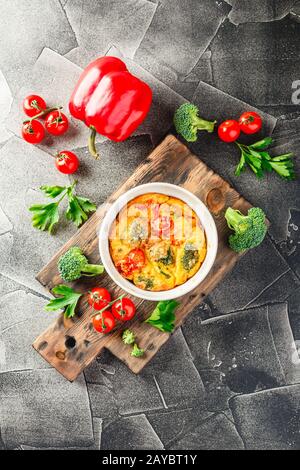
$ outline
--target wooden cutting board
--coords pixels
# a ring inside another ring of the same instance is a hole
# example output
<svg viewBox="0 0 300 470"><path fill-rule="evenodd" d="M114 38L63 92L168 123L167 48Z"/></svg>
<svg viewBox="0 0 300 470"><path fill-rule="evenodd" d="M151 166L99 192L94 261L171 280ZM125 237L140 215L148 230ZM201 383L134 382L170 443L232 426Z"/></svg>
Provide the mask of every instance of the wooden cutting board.
<svg viewBox="0 0 300 470"><path fill-rule="evenodd" d="M218 230L219 244L217 256L213 268L205 280L191 293L179 299L180 304L176 312L176 327L180 326L186 317L223 278L233 267L240 257L227 247L227 241L229 232L224 216L225 209L230 206L245 212L251 207L228 183L210 169L171 134L144 160L131 177L112 194L107 203L112 203L122 194L133 187L148 182L161 181L180 185L193 193L205 203L213 215ZM120 337L125 327L121 325L111 334L103 335L94 331L91 321L91 310L84 297L79 302L78 316L66 320L62 313L50 327L35 340L33 347L68 380L72 381L106 348L126 364L135 373L139 373L157 352L170 336L143 322L154 309L155 303L134 298L137 307L137 313L134 319L126 324L126 328L130 327L135 333L139 346L147 351L142 358L130 357L130 347L123 344ZM61 249L41 271L36 278L49 290L62 282L57 269L57 263L60 256L72 246L80 246L91 263L99 263L98 236L99 227L107 207L105 202L93 215ZM107 275L107 274L98 277L81 279L71 284L75 290L85 292L96 285L100 285L109 289L114 299L122 292Z"/></svg>

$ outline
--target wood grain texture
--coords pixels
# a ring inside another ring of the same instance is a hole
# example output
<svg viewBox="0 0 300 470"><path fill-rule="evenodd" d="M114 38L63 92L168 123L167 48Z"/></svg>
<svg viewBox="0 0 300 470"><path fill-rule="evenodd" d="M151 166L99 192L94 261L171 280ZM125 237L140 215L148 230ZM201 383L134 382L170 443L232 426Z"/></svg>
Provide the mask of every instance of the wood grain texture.
<svg viewBox="0 0 300 470"><path fill-rule="evenodd" d="M57 268L58 258L72 246L80 246L92 264L100 262L98 246L98 232L101 221L109 204L113 202L122 194L134 186L149 182L161 181L180 185L193 193L203 201L211 211L217 226L219 241L218 253L213 267L206 279L193 291L180 299L180 305L176 312L176 328L180 325L193 309L202 302L204 298L224 277L233 267L240 256L228 248L227 241L229 232L224 216L225 209L230 206L245 212L251 207L228 183L210 169L173 136L169 135L145 160L134 173L96 212L61 249L40 272L37 277L41 284L50 290L56 285L62 283ZM145 349L146 353L142 358L130 357L130 348L122 343L120 335L124 328L121 324L111 335L102 335L94 331L91 321L91 310L83 296L78 307L79 316L66 320L62 314L50 327L35 340L33 347L52 365L70 381L74 380L90 362L106 347L135 373L139 373L168 339L170 334L163 333L147 324L142 322L154 308L155 303L134 298L137 308L137 315L132 321L125 324L135 332L139 346ZM97 278L83 278L71 284L74 289L85 293L91 286L100 285L109 289L114 297L120 295L120 288L105 274Z"/></svg>

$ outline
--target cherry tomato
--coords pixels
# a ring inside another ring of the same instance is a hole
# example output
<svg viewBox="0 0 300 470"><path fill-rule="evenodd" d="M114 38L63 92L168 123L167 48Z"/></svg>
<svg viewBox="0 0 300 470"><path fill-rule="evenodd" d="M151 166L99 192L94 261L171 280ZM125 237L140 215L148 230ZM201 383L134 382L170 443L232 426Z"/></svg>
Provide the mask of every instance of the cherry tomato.
<svg viewBox="0 0 300 470"><path fill-rule="evenodd" d="M48 132L53 135L58 136L63 134L68 130L69 124L67 116L58 110L50 112L46 117L45 120L45 126Z"/></svg>
<svg viewBox="0 0 300 470"><path fill-rule="evenodd" d="M134 248L136 249L131 250L125 258L119 262L117 266L120 271L126 276L130 276L131 275L133 271L137 270L144 266L145 262L145 256L144 251L138 248Z"/></svg>
<svg viewBox="0 0 300 470"><path fill-rule="evenodd" d="M40 122L36 120L34 120L27 122L23 123L22 130L22 135L23 139L29 143L33 144L37 144L41 142L43 139L45 135L45 130L43 126Z"/></svg>
<svg viewBox="0 0 300 470"><path fill-rule="evenodd" d="M111 300L111 296L109 292L109 291L104 288L99 287L95 287L89 292L88 297L88 301L89 305L93 307L96 310L100 310L106 307Z"/></svg>
<svg viewBox="0 0 300 470"><path fill-rule="evenodd" d="M107 310L93 317L93 325L95 330L101 333L107 334L108 333L112 331L112 330L115 326L115 319L111 312Z"/></svg>
<svg viewBox="0 0 300 470"><path fill-rule="evenodd" d="M235 120L227 120L220 124L220 125L218 129L218 134L220 139L223 141L228 143L236 141L240 135L240 130L239 123Z"/></svg>
<svg viewBox="0 0 300 470"><path fill-rule="evenodd" d="M115 318L122 321L127 321L131 320L134 316L136 311L136 308L134 304L131 299L124 297L113 304L112 308L112 312Z"/></svg>
<svg viewBox="0 0 300 470"><path fill-rule="evenodd" d="M144 266L145 262L145 256L144 251L138 248L134 248L136 249L132 249L127 256L127 258L128 262L132 265L133 269L138 269Z"/></svg>
<svg viewBox="0 0 300 470"><path fill-rule="evenodd" d="M47 106L43 98L38 95L29 95L24 99L23 104L23 110L27 116L32 117L36 116L36 115L45 110Z"/></svg>
<svg viewBox="0 0 300 470"><path fill-rule="evenodd" d="M240 128L243 133L248 134L252 134L256 133L260 131L262 127L262 119L258 113L254 112L245 112L240 116L239 123Z"/></svg>
<svg viewBox="0 0 300 470"><path fill-rule="evenodd" d="M67 151L60 151L56 156L56 167L61 173L66 174L72 174L76 172L79 166L79 162L78 158L73 152Z"/></svg>

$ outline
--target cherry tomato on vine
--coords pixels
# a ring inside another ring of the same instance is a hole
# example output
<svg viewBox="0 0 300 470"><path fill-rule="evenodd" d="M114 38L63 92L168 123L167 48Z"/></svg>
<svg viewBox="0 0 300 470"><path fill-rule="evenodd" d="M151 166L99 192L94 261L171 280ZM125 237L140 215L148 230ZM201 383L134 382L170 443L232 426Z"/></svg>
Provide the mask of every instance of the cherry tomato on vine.
<svg viewBox="0 0 300 470"><path fill-rule="evenodd" d="M40 122L36 120L34 120L23 123L22 128L22 136L25 141L32 144L36 144L40 143L43 139L45 135L45 130L43 126Z"/></svg>
<svg viewBox="0 0 300 470"><path fill-rule="evenodd" d="M79 162L78 158L73 152L67 151L63 151L59 152L56 156L56 162L55 160L56 167L61 173L66 174L72 174L76 172L79 166Z"/></svg>
<svg viewBox="0 0 300 470"><path fill-rule="evenodd" d="M111 332L115 325L115 319L111 312L107 310L93 317L93 325L95 330L101 333L107 334L107 333Z"/></svg>
<svg viewBox="0 0 300 470"><path fill-rule="evenodd" d="M227 120L225 121L219 125L218 130L218 134L220 139L225 142L228 143L236 141L240 135L240 130L239 123L235 120Z"/></svg>
<svg viewBox="0 0 300 470"><path fill-rule="evenodd" d="M47 107L46 103L43 98L38 95L29 95L24 99L23 104L23 110L27 116L32 117L36 116L38 114L46 109Z"/></svg>
<svg viewBox="0 0 300 470"><path fill-rule="evenodd" d="M112 313L116 319L123 321L127 321L131 320L134 316L136 311L136 308L134 304L131 299L125 297L115 302L112 307Z"/></svg>
<svg viewBox="0 0 300 470"><path fill-rule="evenodd" d="M98 287L96 287L90 290L88 294L88 301L89 305L93 307L96 310L100 310L104 308L108 305L111 300L111 296L108 290L104 288Z"/></svg>
<svg viewBox="0 0 300 470"><path fill-rule="evenodd" d="M45 126L48 132L53 135L58 136L63 134L67 131L69 126L69 122L67 116L60 111L60 110L50 112L46 117L45 120Z"/></svg>
<svg viewBox="0 0 300 470"><path fill-rule="evenodd" d="M239 121L239 125L242 132L246 134L252 134L256 133L260 131L262 127L262 119L258 113L254 112L245 112L240 116Z"/></svg>

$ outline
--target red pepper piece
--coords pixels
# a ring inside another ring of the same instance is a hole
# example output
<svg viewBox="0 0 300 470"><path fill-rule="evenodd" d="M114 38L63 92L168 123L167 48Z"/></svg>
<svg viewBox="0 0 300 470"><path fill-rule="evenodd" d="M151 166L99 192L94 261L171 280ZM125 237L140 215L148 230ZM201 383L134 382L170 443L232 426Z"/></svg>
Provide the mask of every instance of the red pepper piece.
<svg viewBox="0 0 300 470"><path fill-rule="evenodd" d="M133 75L128 71L126 66L120 59L108 56L99 58L90 64L82 73L70 99L69 108L72 116L83 121L92 130L89 145L90 151L95 158L99 158L95 146L95 138L96 132L114 141L122 141L128 138L141 123L145 118L150 108L152 97L152 92L149 86L138 78Z"/></svg>

